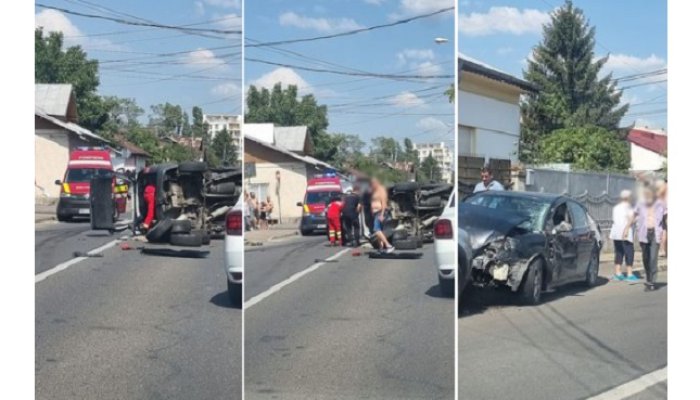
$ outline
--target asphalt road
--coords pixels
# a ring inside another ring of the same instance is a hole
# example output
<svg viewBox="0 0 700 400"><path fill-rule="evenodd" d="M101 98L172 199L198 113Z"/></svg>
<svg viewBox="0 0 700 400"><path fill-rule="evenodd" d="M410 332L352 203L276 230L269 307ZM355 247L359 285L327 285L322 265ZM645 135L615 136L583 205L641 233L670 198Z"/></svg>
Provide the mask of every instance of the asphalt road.
<svg viewBox="0 0 700 400"><path fill-rule="evenodd" d="M69 222L46 221L35 225L35 274L42 272L55 266L56 265L74 258L73 252L87 252L113 240L122 235L118 234L112 235L106 232L96 231L91 231L89 221Z"/></svg>
<svg viewBox="0 0 700 400"><path fill-rule="evenodd" d="M507 293L474 289L466 299L466 309L458 320L459 338L459 398L473 400L501 398L534 399L584 399L604 392L664 367L667 363L667 290L665 286L655 292L643 292L643 285L609 281L601 277L599 286L589 290L571 286L545 296L543 304L535 307L519 307ZM636 400L667 398L666 382L661 382L631 397ZM609 277L610 266L606 265L600 267ZM660 273L660 282L666 282L666 273Z"/></svg>
<svg viewBox="0 0 700 400"><path fill-rule="evenodd" d="M246 252L246 298L270 295L245 309L245 390L247 399L454 399L454 301L439 295L432 246L425 246L423 260L371 260L364 254L355 258L349 252L270 294L268 289L318 261L338 252L338 248L327 248L322 237L309 237L268 245Z"/></svg>
<svg viewBox="0 0 700 400"><path fill-rule="evenodd" d="M241 399L241 310L229 308L222 264L222 242L213 240L209 257L205 259L185 259L141 255L137 250L125 251L115 247L105 250L103 258L89 258L36 284L35 338L36 398L41 399L78 399L82 398L117 399ZM65 236L58 235L57 228L37 233L46 242L38 248L44 264L37 260L37 272L51 267L45 260L62 261L66 255L49 252L50 248L61 249L69 244L84 244L86 251L97 246L81 225L70 225Z"/></svg>

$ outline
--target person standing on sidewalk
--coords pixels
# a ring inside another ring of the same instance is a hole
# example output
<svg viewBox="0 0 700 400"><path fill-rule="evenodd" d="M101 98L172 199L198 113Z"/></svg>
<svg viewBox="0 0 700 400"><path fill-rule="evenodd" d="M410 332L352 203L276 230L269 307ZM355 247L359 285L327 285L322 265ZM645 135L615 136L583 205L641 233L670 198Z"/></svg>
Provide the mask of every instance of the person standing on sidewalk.
<svg viewBox="0 0 700 400"><path fill-rule="evenodd" d="M341 214L344 234L344 240L353 247L359 247L360 230L359 217L362 208L359 195L359 187L354 185L351 192L345 197Z"/></svg>
<svg viewBox="0 0 700 400"><path fill-rule="evenodd" d="M613 224L610 233L610 239L613 240L614 248L614 255L615 271L613 279L619 281L637 282L640 279L633 273L634 253L633 225L635 220L634 211L631 201L632 193L628 190L623 190L620 194L620 201L613 209L612 214ZM625 261L627 276L623 275L621 271L623 261Z"/></svg>
<svg viewBox="0 0 700 400"><path fill-rule="evenodd" d="M642 257L646 276L645 291L652 291L656 289L656 283L658 264L658 255L663 231L662 224L666 209L664 202L656 198L655 193L652 187L646 186L643 191L643 199L637 206L635 212L637 219L637 233L642 251Z"/></svg>

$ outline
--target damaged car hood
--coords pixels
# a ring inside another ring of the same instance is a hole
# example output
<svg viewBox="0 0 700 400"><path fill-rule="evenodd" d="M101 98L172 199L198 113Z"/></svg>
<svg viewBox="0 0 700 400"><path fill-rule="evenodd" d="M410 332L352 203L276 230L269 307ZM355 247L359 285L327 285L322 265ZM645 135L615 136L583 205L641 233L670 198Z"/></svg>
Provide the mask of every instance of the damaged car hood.
<svg viewBox="0 0 700 400"><path fill-rule="evenodd" d="M466 203L460 203L458 213L458 223L459 227L467 232L470 240L471 248L475 251L496 240L503 238L509 234L519 225L528 220L527 216L520 215L486 207L478 206Z"/></svg>

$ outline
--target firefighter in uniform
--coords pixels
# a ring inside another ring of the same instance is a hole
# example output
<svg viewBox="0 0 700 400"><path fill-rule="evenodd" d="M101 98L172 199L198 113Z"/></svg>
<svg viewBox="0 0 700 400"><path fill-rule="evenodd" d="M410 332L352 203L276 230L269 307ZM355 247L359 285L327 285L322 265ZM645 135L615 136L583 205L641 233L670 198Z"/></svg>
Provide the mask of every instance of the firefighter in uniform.
<svg viewBox="0 0 700 400"><path fill-rule="evenodd" d="M341 245L342 241L342 233L341 216L341 212L343 205L342 201L338 197L334 197L331 201L328 207L327 214L327 221L330 244L332 246Z"/></svg>

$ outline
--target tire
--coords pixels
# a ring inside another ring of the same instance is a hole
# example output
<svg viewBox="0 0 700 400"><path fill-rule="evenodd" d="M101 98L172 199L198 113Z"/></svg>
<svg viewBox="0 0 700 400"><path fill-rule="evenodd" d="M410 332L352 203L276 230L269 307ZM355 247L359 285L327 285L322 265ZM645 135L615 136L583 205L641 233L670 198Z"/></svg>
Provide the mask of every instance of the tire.
<svg viewBox="0 0 700 400"><path fill-rule="evenodd" d="M200 234L202 238L202 245L209 245L211 241L211 235L209 235L206 231L197 229L199 230L191 230L190 234L191 233L196 234Z"/></svg>
<svg viewBox="0 0 700 400"><path fill-rule="evenodd" d="M400 192L415 191L419 189L420 187L418 183L414 182L402 182L404 183L399 183L393 186L392 190L396 192Z"/></svg>
<svg viewBox="0 0 700 400"><path fill-rule="evenodd" d="M595 246L592 253L587 270L584 282L585 285L590 288L595 287L597 283L598 278L600 259L599 261L600 251L597 246Z"/></svg>
<svg viewBox="0 0 700 400"><path fill-rule="evenodd" d="M186 220L173 220L173 222L171 230L171 234L183 234L190 233L192 230L192 224L190 220Z"/></svg>
<svg viewBox="0 0 700 400"><path fill-rule="evenodd" d="M452 279L445 279L441 277L439 277L438 276L440 289L442 296L447 297L453 297L454 295L454 280Z"/></svg>
<svg viewBox="0 0 700 400"><path fill-rule="evenodd" d="M300 232L302 236L307 236L311 235L312 231L307 229L301 229Z"/></svg>
<svg viewBox="0 0 700 400"><path fill-rule="evenodd" d="M397 240L392 243L392 244L396 249L401 250L413 250L417 249L417 242L415 237L408 237L407 239Z"/></svg>
<svg viewBox="0 0 700 400"><path fill-rule="evenodd" d="M241 284L236 284L231 282L227 280L227 285L229 302L232 307L240 307L242 303L242 289Z"/></svg>
<svg viewBox="0 0 700 400"><path fill-rule="evenodd" d="M178 165L179 172L184 173L201 173L207 171L207 164L203 162L190 161L188 162L183 162Z"/></svg>
<svg viewBox="0 0 700 400"><path fill-rule="evenodd" d="M520 299L523 304L530 305L535 305L539 303L541 299L543 275L543 267L542 260L538 258L531 263L526 273L524 281L521 283L520 294Z"/></svg>
<svg viewBox="0 0 700 400"><path fill-rule="evenodd" d="M166 241L172 227L173 221L172 219L167 218L161 221L160 221L151 229L146 233L146 239L150 242L162 242Z"/></svg>
<svg viewBox="0 0 700 400"><path fill-rule="evenodd" d="M203 236L201 232L195 232L197 231L186 234L174 234L170 236L170 243L175 246L192 247L200 247L203 243Z"/></svg>
<svg viewBox="0 0 700 400"><path fill-rule="evenodd" d="M57 214L57 220L60 222L70 222L72 221L72 217L70 216Z"/></svg>
<svg viewBox="0 0 700 400"><path fill-rule="evenodd" d="M392 241L399 240L404 240L408 238L408 233L405 229L401 229L399 230L395 230L392 235L389 239Z"/></svg>

